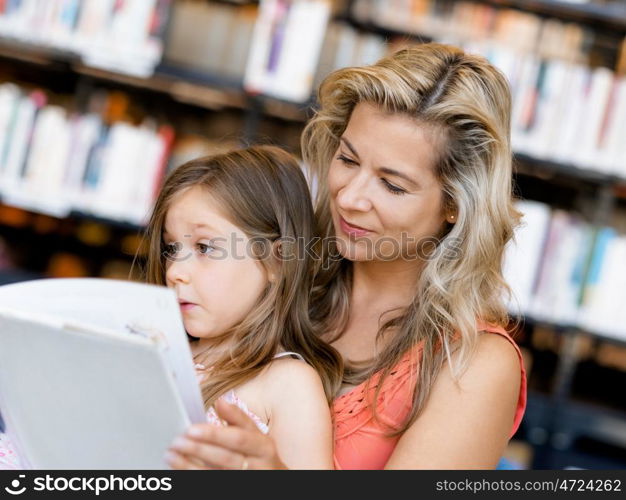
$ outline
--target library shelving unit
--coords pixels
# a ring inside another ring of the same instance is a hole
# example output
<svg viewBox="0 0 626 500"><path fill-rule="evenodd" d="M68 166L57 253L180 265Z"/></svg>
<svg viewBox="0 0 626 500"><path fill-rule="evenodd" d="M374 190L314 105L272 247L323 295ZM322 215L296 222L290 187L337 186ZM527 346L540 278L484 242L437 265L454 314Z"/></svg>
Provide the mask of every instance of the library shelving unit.
<svg viewBox="0 0 626 500"><path fill-rule="evenodd" d="M271 141L298 153L298 136L315 103L313 96L305 102L292 102L246 91L240 79L195 69L183 69L164 60L149 77L134 76L88 66L74 53L28 43L0 38L0 83L13 80L61 94L74 96L74 106L84 107L94 93L103 89L127 93L133 103L185 130L189 120L196 125L193 133L207 132L207 127L197 126L205 115L226 121L231 129L229 139L242 144ZM519 327L520 343L530 355L532 368L529 374L529 400L527 413L516 439L530 443L534 451L529 468L598 467L626 467L626 403L623 388L626 382L626 369L606 369L580 354L581 346L595 352L608 345L622 351L622 360L626 355L626 340L571 324L553 323L526 316ZM20 209L0 204L0 233L19 268L0 272L0 283L32 278L50 273L49 259L56 253L91 256L78 270L71 264L58 264L57 268L98 275L110 261L130 263L141 242L142 226L77 210L60 217L39 214L27 207ZM515 153L515 182L517 195L580 213L594 226L606 226L614 213L622 210L626 196L626 177L564 161L547 160L525 151ZM596 63L623 71L626 42L626 3L617 1L579 3L551 0L467 0L498 9L508 9L582 26L596 34L588 49ZM358 1L350 0L336 14L333 21L349 26L358 33L376 35L382 40L403 40L414 43L436 39L436 34L381 25L356 15ZM417 2L439 11L450 8L461 0L425 0ZM259 2L211 2L225 7ZM537 348L537 331L551 340ZM595 391L588 386L590 379L608 389ZM0 265L4 251L0 245Z"/></svg>

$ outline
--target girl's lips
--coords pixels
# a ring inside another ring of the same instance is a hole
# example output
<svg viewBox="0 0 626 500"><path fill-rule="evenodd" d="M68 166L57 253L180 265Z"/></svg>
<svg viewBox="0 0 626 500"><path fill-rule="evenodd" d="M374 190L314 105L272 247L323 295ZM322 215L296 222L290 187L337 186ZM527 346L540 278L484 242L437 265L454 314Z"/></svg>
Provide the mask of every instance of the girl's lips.
<svg viewBox="0 0 626 500"><path fill-rule="evenodd" d="M179 305L182 312L186 312L192 309L196 306L196 304L188 302L186 302L182 301L184 302L179 302Z"/></svg>
<svg viewBox="0 0 626 500"><path fill-rule="evenodd" d="M357 226L353 226L348 223L343 217L339 216L340 224L341 228L344 232L350 236L359 237L364 236L370 233L371 231Z"/></svg>

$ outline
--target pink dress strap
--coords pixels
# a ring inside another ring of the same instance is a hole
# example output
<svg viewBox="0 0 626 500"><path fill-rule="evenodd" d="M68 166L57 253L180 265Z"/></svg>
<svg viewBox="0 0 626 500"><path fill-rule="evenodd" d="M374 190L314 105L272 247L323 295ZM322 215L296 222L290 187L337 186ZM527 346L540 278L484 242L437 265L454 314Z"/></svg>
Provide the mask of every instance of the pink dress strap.
<svg viewBox="0 0 626 500"><path fill-rule="evenodd" d="M527 377L523 357L519 347L507 331L503 327L496 325L490 325L480 321L477 323L478 331L484 331L488 333L493 333L501 335L509 341L514 348L517 354L519 360L521 376L519 393L517 405L510 436L511 437L515 434L519 427L523 418L527 403Z"/></svg>

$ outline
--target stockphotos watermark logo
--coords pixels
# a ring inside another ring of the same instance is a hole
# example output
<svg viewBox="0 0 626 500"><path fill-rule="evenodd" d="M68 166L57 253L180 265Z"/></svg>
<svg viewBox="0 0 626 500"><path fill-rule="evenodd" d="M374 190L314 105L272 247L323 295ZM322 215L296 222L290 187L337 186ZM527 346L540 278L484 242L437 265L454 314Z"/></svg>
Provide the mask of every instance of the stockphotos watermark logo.
<svg viewBox="0 0 626 500"><path fill-rule="evenodd" d="M3 489L11 495L17 496L27 492L85 492L92 493L97 496L106 492L167 492L172 490L172 479L168 477L145 477L140 474L136 476L121 477L111 474L107 476L85 477L56 477L49 474L34 476L31 485L26 484L25 475L20 474L17 479L11 480L10 485Z"/></svg>
<svg viewBox="0 0 626 500"><path fill-rule="evenodd" d="M25 478L25 475L19 475L17 479L12 480L10 486L5 487L6 492L12 495L20 495L26 491L26 487L22 485L21 480Z"/></svg>

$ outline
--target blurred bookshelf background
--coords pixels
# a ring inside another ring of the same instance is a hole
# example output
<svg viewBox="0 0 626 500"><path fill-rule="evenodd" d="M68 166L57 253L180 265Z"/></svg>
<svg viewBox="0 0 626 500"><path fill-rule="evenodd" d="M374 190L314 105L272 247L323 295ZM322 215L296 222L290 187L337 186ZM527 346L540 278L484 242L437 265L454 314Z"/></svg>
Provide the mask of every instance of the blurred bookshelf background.
<svg viewBox="0 0 626 500"><path fill-rule="evenodd" d="M351 0L341 1L305 0L218 1L198 0L0 0L0 284L42 277L100 276L127 280L134 254L141 251L141 231L164 174L188 159L246 144L276 143L299 155L299 135L315 104L315 87L328 72L344 66L367 64L401 47L433 40L454 44L487 57L507 75L514 96L512 130L515 155L515 193L525 221L507 255L505 273L517 296L510 308L523 316L516 337L523 350L529 376L529 404L523 424L509 445L502 468L626 468L626 323L622 316L626 303L626 0Z"/></svg>

